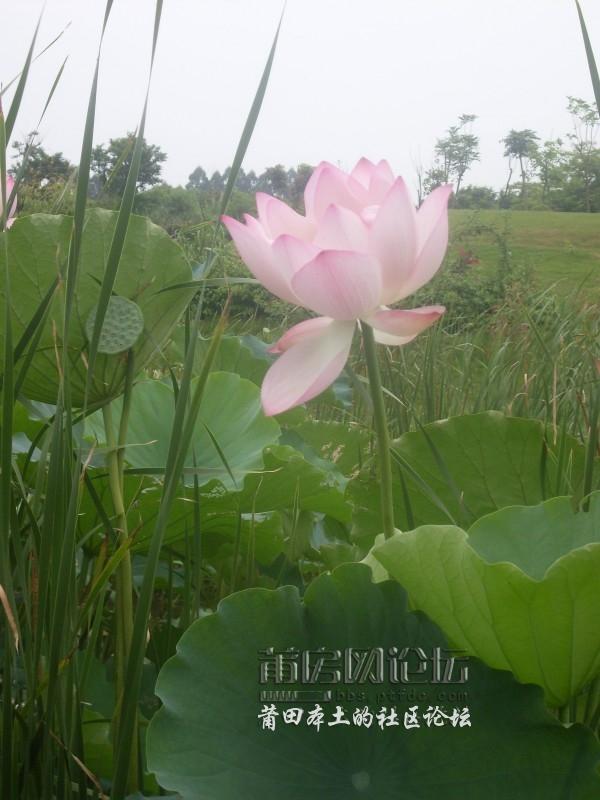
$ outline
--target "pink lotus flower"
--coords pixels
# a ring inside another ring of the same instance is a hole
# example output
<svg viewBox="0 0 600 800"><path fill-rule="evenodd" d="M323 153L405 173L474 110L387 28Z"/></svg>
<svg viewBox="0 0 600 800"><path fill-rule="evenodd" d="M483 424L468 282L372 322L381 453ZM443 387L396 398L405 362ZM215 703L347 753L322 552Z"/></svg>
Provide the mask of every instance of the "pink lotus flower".
<svg viewBox="0 0 600 800"><path fill-rule="evenodd" d="M17 201L16 194L7 216L6 227L9 228L14 221L16 211ZM11 176L7 176L6 185L6 200L8 201L15 184L14 180ZM3 209L1 191L0 194L0 217L1 217Z"/></svg>
<svg viewBox="0 0 600 800"><path fill-rule="evenodd" d="M409 296L431 279L441 265L448 242L447 202L453 188L446 184L431 193L417 212L402 178L395 178L386 160L374 164L363 157L349 174L324 161L314 171L304 191L306 216L302 216L278 199L259 192L257 196L258 220L245 214L245 225L230 217L222 217L239 253L255 277L277 297L321 314L292 327L270 350L281 355L266 374L262 387L262 405L267 416L275 415L316 397L338 377L346 362L357 322L363 321L373 327L376 341L388 345L404 345L444 314L443 306L422 307L410 310L395 310L387 307Z"/></svg>

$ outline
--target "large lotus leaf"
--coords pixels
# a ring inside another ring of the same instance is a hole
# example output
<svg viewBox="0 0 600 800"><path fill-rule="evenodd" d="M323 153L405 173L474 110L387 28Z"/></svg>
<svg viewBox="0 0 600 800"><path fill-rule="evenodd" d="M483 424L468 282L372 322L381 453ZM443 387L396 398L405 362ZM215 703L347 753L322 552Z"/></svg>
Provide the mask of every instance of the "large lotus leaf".
<svg viewBox="0 0 600 800"><path fill-rule="evenodd" d="M5 247L1 239L6 236L11 294L13 337L17 342L56 281L57 285L42 334L22 388L24 396L51 403L56 401L58 382L56 344L60 349L65 290L65 274L72 224L71 217L43 214L18 218L8 232L0 234L0 308L5 308ZM142 369L167 338L193 294L192 290L184 289L162 292L166 286L191 280L191 271L179 246L160 228L143 217L131 216L113 294L133 300L139 307L144 319L144 329L133 348L137 369ZM85 328L88 317L97 304L117 216L116 212L94 209L87 214L83 234L73 317L68 344L71 367L71 401L76 406L82 405L87 375L86 351L88 344ZM126 368L123 354L98 355L89 401L91 405L116 396L121 392ZM4 323L0 327L0 352L3 352Z"/></svg>
<svg viewBox="0 0 600 800"><path fill-rule="evenodd" d="M393 581L373 585L369 568L362 565L345 565L316 579L308 588L303 602L294 588L244 590L222 601L216 613L193 624L180 640L176 656L167 663L158 677L157 692L164 705L151 722L147 740L148 762L162 786L180 792L183 800L285 800L371 798L375 800L431 800L442 797L476 800L489 796L499 800L592 800L600 791L600 779L595 770L600 754L600 747L591 732L578 725L566 730L544 709L541 692L536 687L519 685L509 673L492 670L471 660L467 686L471 727L429 727L421 719L419 729L404 729L404 713L415 704L419 715L436 704L450 712L439 684L420 682L418 700L401 699L397 684L346 686L333 701L321 701L326 720L320 731L306 725L306 714L315 704L276 702L276 730L264 730L257 718L265 703L259 701L258 654L266 648L303 650L390 647L444 648L447 644L439 630L420 613L408 612L404 590ZM395 708L400 718L398 727L328 726L339 703L350 720L356 707ZM305 707L304 721L297 726L282 722L281 712L291 706ZM382 700L380 692L394 692L394 698ZM350 692L363 692L366 696L353 700Z"/></svg>
<svg viewBox="0 0 600 800"><path fill-rule="evenodd" d="M235 372L260 385L267 371L277 358L269 351L273 343L267 343L255 336L248 334L241 335L226 335L222 337L215 359L215 369ZM319 402L340 404L349 409L352 404L352 389L347 377L343 374L319 397ZM168 350L169 361L183 362L185 350L185 337L183 333L175 338ZM305 409L301 406L290 410L278 416L279 420L295 426L306 417ZM210 343L208 339L199 336L196 346L196 367L200 366Z"/></svg>
<svg viewBox="0 0 600 800"><path fill-rule="evenodd" d="M477 519L498 509L512 505L534 505L550 497L577 493L581 489L585 459L585 447L572 438L559 436L557 442L540 421L508 417L498 412L492 411L456 417L429 424L418 431L405 434L392 444L407 466L396 465L394 477L395 522L398 529L407 530L426 524L457 524L466 529ZM346 495L354 507L354 536L370 547L374 538L383 528L380 517L378 483L372 474L363 474L349 484Z"/></svg>
<svg viewBox="0 0 600 800"><path fill-rule="evenodd" d="M283 550L284 536L280 514L275 513L261 514L244 513L233 510L215 512L200 495L199 510L199 524L202 556L213 563L232 553L238 536L241 557L245 559L250 548L258 563L269 565ZM136 530L135 549L146 550L155 527L159 509L161 487L154 485L139 493L130 507L128 516L129 530ZM195 530L195 502L192 491L178 495L173 503L163 543L173 545L193 535Z"/></svg>
<svg viewBox="0 0 600 800"><path fill-rule="evenodd" d="M232 551L235 541L238 536L240 552L245 559L250 547L257 562L267 566L283 551L284 535L279 513L259 514L241 514L233 510L216 513L200 498L199 526L202 556L213 563L227 557ZM161 500L162 486L155 481L131 476L124 476L124 494L129 532L134 536L132 548L135 552L147 550L156 525ZM173 501L163 540L164 544L173 546L182 541L181 552L185 552L185 538L191 542L196 530L195 503L192 490L186 490L182 488L181 492ZM105 527L90 493L86 490L82 496L78 518L79 540L87 539L95 533L104 536ZM113 525L117 524L112 511L112 503L108 479L105 475L93 478L92 483L97 498Z"/></svg>
<svg viewBox="0 0 600 800"><path fill-rule="evenodd" d="M600 543L600 491L590 495L587 511L575 512L571 498L566 497L554 498L544 503L524 509L520 507L509 507L479 520L468 531L469 543L486 562L491 563L507 561L515 564L525 573L536 580L542 580L551 566L563 556L572 551L590 544Z"/></svg>
<svg viewBox="0 0 600 800"><path fill-rule="evenodd" d="M277 510L292 509L322 513L342 522L350 522L351 508L344 498L343 484L334 470L324 469L308 461L301 452L287 445L272 445L263 450L264 470L248 473L239 492L231 492L219 481L212 481L201 488L201 503L207 512L218 514L240 512L245 514L264 513Z"/></svg>
<svg viewBox="0 0 600 800"><path fill-rule="evenodd" d="M346 524L350 519L350 507L345 501L342 487L331 473L323 470L306 461L302 454L287 446L275 445L263 451L264 470L247 474L240 492L228 491L220 481L214 480L202 487L199 500L201 530L219 547L218 538L225 544L236 535L239 515L242 515L242 544L256 535L256 558L263 563L268 563L281 551L283 538L279 518L270 513L290 509L318 512ZM135 548L144 549L152 535L159 507L161 487L156 481L132 476L125 476L125 498L128 515L129 530L135 533ZM193 491L182 486L173 504L164 541L173 544L194 530L195 499ZM102 521L87 490L83 495L78 523L81 538L90 535L95 529L103 530ZM104 472L96 475L91 471L92 484L100 502L110 515L111 502L108 480ZM102 434L102 428L98 427L98 435Z"/></svg>
<svg viewBox="0 0 600 800"><path fill-rule="evenodd" d="M243 490L237 495L233 494L225 495L221 488L215 485L206 496L214 503L213 508L239 507L246 512L265 512L273 510L289 508L323 513L343 522L350 521L351 509L344 497L344 487L335 471L324 469L308 461L302 453L287 445L275 445L264 450L264 472L246 475Z"/></svg>
<svg viewBox="0 0 600 800"><path fill-rule="evenodd" d="M392 576L406 588L416 608L423 610L442 628L454 645L475 655L493 667L511 670L520 681L543 687L548 705L560 708L600 673L600 496L594 495L589 512L573 512L568 498L553 499L537 507L507 508L479 520L468 535L454 526L425 526L407 533L400 533L373 548L372 554Z"/></svg>
<svg viewBox="0 0 600 800"><path fill-rule="evenodd" d="M209 377L205 386L197 421L185 463L186 474L185 482L192 486L195 473L201 486L216 478L229 490L240 488L244 476L251 471L259 470L263 467L262 449L278 440L280 432L277 422L262 413L259 389L252 383L232 373L214 372ZM171 385L155 380L147 380L139 383L133 388L125 454L125 459L130 467L149 470L164 470L167 461L175 408L175 398ZM101 443L107 442L102 417L98 412L89 421L87 429ZM113 403L114 434L116 438L122 407L122 398Z"/></svg>
<svg viewBox="0 0 600 800"><path fill-rule="evenodd" d="M234 372L258 385L261 384L266 372L273 361L273 356L268 353L267 346L255 337L247 335L243 336L225 335L221 338L213 364L213 368L219 371ZM185 356L185 331L178 331L167 351L170 361L183 363ZM196 346L196 366L199 371L210 344L210 339L199 337Z"/></svg>

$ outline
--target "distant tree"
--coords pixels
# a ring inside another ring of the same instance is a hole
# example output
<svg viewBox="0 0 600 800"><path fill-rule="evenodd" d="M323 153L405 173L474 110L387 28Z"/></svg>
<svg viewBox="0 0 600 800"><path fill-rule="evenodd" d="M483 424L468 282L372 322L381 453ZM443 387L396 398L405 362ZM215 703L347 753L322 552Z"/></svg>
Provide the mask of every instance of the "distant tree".
<svg viewBox="0 0 600 800"><path fill-rule="evenodd" d="M456 177L456 184L454 188L455 198L459 193L464 175L480 157L479 150L479 138L471 133L470 127L477 117L470 114L464 114L459 117L459 125L451 127L447 141L452 170L452 174Z"/></svg>
<svg viewBox="0 0 600 800"><path fill-rule="evenodd" d="M128 173L132 158L135 141L135 134L129 133L124 137L110 139L108 145L98 145L93 149L91 168L98 187L100 191L116 196L122 196L125 188ZM138 189L144 190L160 183L162 166L168 155L156 145L148 144L144 138L142 148L142 159L137 184Z"/></svg>
<svg viewBox="0 0 600 800"><path fill-rule="evenodd" d="M567 135L572 144L572 150L569 156L567 168L572 182L580 187L583 198L583 209L588 212L594 210L593 195L593 189L598 187L600 171L600 152L597 147L597 135L600 128L600 119L595 106L579 98L568 96L568 110L571 115L573 126L573 131Z"/></svg>
<svg viewBox="0 0 600 800"><path fill-rule="evenodd" d="M243 169L241 169L236 182L236 186L241 192L252 193L256 191L258 180L256 173L252 170L246 174Z"/></svg>
<svg viewBox="0 0 600 800"><path fill-rule="evenodd" d="M420 157L419 160L414 160L413 162L415 170L416 178L417 200L417 208L419 208L423 202L425 189L424 185L425 175L425 169Z"/></svg>
<svg viewBox="0 0 600 800"><path fill-rule="evenodd" d="M295 170L288 172L289 194L289 200L295 209L304 213L304 191L307 183L314 169L315 168L306 163L302 163L297 166ZM293 172L293 175L289 175Z"/></svg>
<svg viewBox="0 0 600 800"><path fill-rule="evenodd" d="M257 179L255 173L251 171L250 173L246 174L243 168L239 167L234 184L234 189L243 192L251 193L256 185ZM230 178L231 172L231 168L229 165L223 173L223 189L226 188Z"/></svg>
<svg viewBox="0 0 600 800"><path fill-rule="evenodd" d="M37 131L32 131L25 141L14 141L12 146L16 153L17 159L9 172L13 176L17 175L23 166L21 177L21 182L32 188L41 188L49 184L60 182L65 183L73 172L74 166L63 155L61 151L53 154L48 153L36 140L38 135Z"/></svg>
<svg viewBox="0 0 600 800"><path fill-rule="evenodd" d="M215 171L209 178L203 167L199 166L190 175L185 189L190 193L194 194L200 210L200 216L202 220L213 220L217 215L221 206L223 192L227 185L231 172L231 166L227 167L223 172ZM240 167L236 178L234 186L228 201L227 213L234 218L241 219L245 213L256 214L254 195L258 180L254 171L246 172Z"/></svg>
<svg viewBox="0 0 600 800"><path fill-rule="evenodd" d="M459 195L455 197L453 207L461 209L490 209L496 206L498 198L497 193L493 188L486 186L479 186L469 185L462 189Z"/></svg>
<svg viewBox="0 0 600 800"><path fill-rule="evenodd" d="M224 190L227 186L229 182L231 174L231 166L228 166L224 171L222 177L222 187ZM238 171L238 176L236 176L236 183L237 181L237 177L239 176L239 172ZM234 185L235 187L235 182Z"/></svg>
<svg viewBox="0 0 600 800"><path fill-rule="evenodd" d="M256 215L255 199L253 195L235 188L234 189L229 199L227 207L227 214L233 217L241 220L244 214Z"/></svg>
<svg viewBox="0 0 600 800"><path fill-rule="evenodd" d="M516 158L519 163L521 178L521 198L525 198L527 180L530 172L530 163L535 157L537 150L537 143L539 139L535 132L530 129L517 130L511 129L505 138L500 141L505 145L504 154L509 160L509 176L505 190L505 195L508 196L509 187L512 174L512 159Z"/></svg>
<svg viewBox="0 0 600 800"><path fill-rule="evenodd" d="M164 228L172 235L182 228L198 223L202 218L201 208L195 192L189 191L180 186L174 187L165 184L161 184L138 194L135 199L134 206L134 212L148 217L154 222Z"/></svg>
<svg viewBox="0 0 600 800"><path fill-rule="evenodd" d="M188 182L185 189L192 190L192 189L201 191L208 189L209 181L206 171L201 166L197 166L194 170L188 177Z"/></svg>
<svg viewBox="0 0 600 800"><path fill-rule="evenodd" d="M563 140L559 138L544 141L542 145L537 147L532 159L539 179L542 191L542 201L546 204L550 203L552 193L563 185L565 178L565 172L566 154Z"/></svg>
<svg viewBox="0 0 600 800"><path fill-rule="evenodd" d="M310 165L303 163L294 168L287 169L280 164L266 168L258 178L253 169L246 173L244 169L240 168L235 180L234 189L242 194L253 195L258 191L264 192L275 196L289 203L299 210L302 210L304 189L313 169ZM218 195L226 188L231 172L231 166L227 167L222 174L218 171L213 172L210 179L203 167L199 166L189 175L186 190L193 190L202 194ZM240 201L239 205L245 207L248 203Z"/></svg>
<svg viewBox="0 0 600 800"><path fill-rule="evenodd" d="M220 192L224 190L225 184L225 179L223 175L217 170L210 176L208 187L210 191L215 192Z"/></svg>
<svg viewBox="0 0 600 800"><path fill-rule="evenodd" d="M449 128L445 137L438 139L435 146L435 163L427 172L424 179L424 188L429 192L437 186L445 183L454 182L454 190L455 198L458 194L465 174L480 157L479 150L479 138L471 132L472 123L478 118L474 115L470 114L463 114L459 117L458 124Z"/></svg>
<svg viewBox="0 0 600 800"><path fill-rule="evenodd" d="M422 190L426 196L436 188L449 182L449 174L445 166L436 166L435 164L425 171L423 178Z"/></svg>
<svg viewBox="0 0 600 800"><path fill-rule="evenodd" d="M288 200L288 175L287 171L283 165L278 164L274 166L266 168L263 173L259 176L257 189L261 191L284 200Z"/></svg>

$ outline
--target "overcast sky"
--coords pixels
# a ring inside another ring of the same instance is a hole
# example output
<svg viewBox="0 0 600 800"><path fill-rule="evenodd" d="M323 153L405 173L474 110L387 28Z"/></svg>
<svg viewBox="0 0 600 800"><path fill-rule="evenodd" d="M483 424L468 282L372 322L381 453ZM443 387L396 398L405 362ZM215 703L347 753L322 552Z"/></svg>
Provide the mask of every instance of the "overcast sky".
<svg viewBox="0 0 600 800"><path fill-rule="evenodd" d="M277 162L288 166L325 159L349 168L361 156L386 159L414 185L414 162L430 163L436 138L464 112L479 115L473 131L481 138L481 162L467 175L466 182L501 185L507 168L499 141L510 128L533 128L543 139L564 135L571 125L565 109L567 94L591 99L592 93L574 0L288 0L277 54L262 112L243 166L258 171ZM283 0L165 0L146 136L169 154L162 176L171 184L185 184L189 173L200 164L210 173L230 164L269 49ZM40 130L43 146L77 161L105 0L47 0L39 41L45 45L71 21L64 37L36 62L13 137L23 137L35 126L58 66L68 54L67 69ZM148 67L155 0L115 0L103 51L95 141L104 142L134 128L139 121ZM40 0L0 0L0 81L6 84L21 67L42 4ZM581 0L590 34L600 56L600 2Z"/></svg>

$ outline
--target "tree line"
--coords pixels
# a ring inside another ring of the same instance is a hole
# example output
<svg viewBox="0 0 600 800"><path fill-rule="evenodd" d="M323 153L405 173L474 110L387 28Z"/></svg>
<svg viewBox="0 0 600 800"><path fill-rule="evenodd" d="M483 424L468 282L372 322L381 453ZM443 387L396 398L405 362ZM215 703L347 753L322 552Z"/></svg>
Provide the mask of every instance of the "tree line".
<svg viewBox="0 0 600 800"><path fill-rule="evenodd" d="M600 150L598 143L600 120L596 106L580 98L569 96L567 105L572 127L564 136L553 139L541 139L533 129L512 129L500 140L507 163L507 176L505 184L499 190L486 186L463 186L465 176L476 162L480 161L479 138L473 131L476 115L462 114L456 124L449 127L444 136L437 139L432 162L426 169L420 163L416 168L420 203L423 196L442 183L453 182L455 187L454 206L461 208L509 208L596 212L600 211Z"/></svg>
<svg viewBox="0 0 600 800"><path fill-rule="evenodd" d="M436 186L450 181L456 190L452 202L455 208L505 208L600 212L600 148L598 144L600 121L595 105L577 97L568 97L568 107L572 128L562 137L544 140L532 129L510 129L499 143L508 165L505 184L498 188L468 184L467 177L474 164L480 160L480 141L476 131L477 115L465 113L438 138L429 165L416 164L418 203ZM173 187L162 181L162 168L168 156L159 146L144 141L135 210L147 215L172 232L182 227L213 218L230 176L231 168L209 174L201 165L191 172L185 187ZM77 168L60 152L47 153L34 130L25 140L13 142L15 156L10 173L21 177L20 204L25 212L60 210L69 213ZM259 173L240 169L230 201L229 212L236 216L254 211L254 193L261 191L276 196L301 211L305 186L313 167L304 163L291 168L276 164ZM92 202L111 208L117 207L123 192L133 152L134 134L127 134L94 147L92 154L90 192Z"/></svg>

